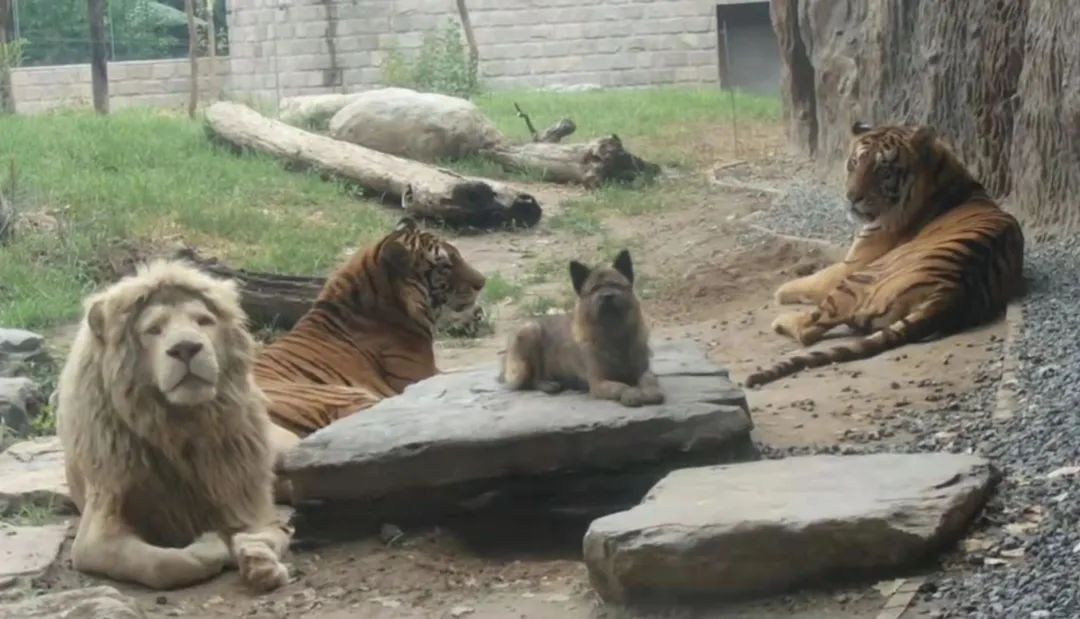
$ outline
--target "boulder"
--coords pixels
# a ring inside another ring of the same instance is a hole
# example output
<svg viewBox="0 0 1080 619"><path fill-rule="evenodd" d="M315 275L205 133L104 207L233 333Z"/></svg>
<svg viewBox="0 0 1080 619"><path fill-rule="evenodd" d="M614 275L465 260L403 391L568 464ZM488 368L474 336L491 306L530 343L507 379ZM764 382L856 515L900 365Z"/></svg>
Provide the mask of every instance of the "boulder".
<svg viewBox="0 0 1080 619"><path fill-rule="evenodd" d="M739 598L780 592L857 572L876 575L918 564L958 538L984 504L999 475L987 461L972 455L937 453L842 456L811 456L677 470L660 481L637 507L593 521L583 539L584 557L592 584L604 600L617 603L702 597Z"/></svg>
<svg viewBox="0 0 1080 619"><path fill-rule="evenodd" d="M300 128L324 130L328 127L330 119L339 111L355 99L359 93L350 94L331 94L296 96L282 99L279 106L278 118L283 122Z"/></svg>
<svg viewBox="0 0 1080 619"><path fill-rule="evenodd" d="M0 580L13 577L36 576L52 565L57 559L68 532L69 527L68 523L39 526L15 526L0 522Z"/></svg>
<svg viewBox="0 0 1080 619"><path fill-rule="evenodd" d="M31 427L31 421L38 416L45 401L44 397L37 385L33 380L23 377L9 378L0 376L0 426L5 426L18 437L24 437L28 434Z"/></svg>
<svg viewBox="0 0 1080 619"><path fill-rule="evenodd" d="M501 136L492 124L473 103L463 99L435 93L425 93L403 88L384 88L359 93L343 108L331 118L329 129L331 137L390 154L430 163L443 159L455 159L475 154L484 148L500 142Z"/></svg>
<svg viewBox="0 0 1080 619"><path fill-rule="evenodd" d="M10 514L29 504L51 507L53 511L66 512L73 510L74 506L70 498L65 475L63 450L58 437L50 436L16 443L0 454L0 515Z"/></svg>
<svg viewBox="0 0 1080 619"><path fill-rule="evenodd" d="M0 375L10 376L20 368L24 363L46 361L48 357L43 336L32 332L20 329L0 328Z"/></svg>
<svg viewBox="0 0 1080 619"><path fill-rule="evenodd" d="M536 489L548 483L560 489L587 488L590 494L605 484L585 481L611 479L614 493L629 496L616 510L636 503L647 489L667 472L680 466L746 459L757 456L749 437L752 426L744 393L729 380L727 372L706 359L702 350L688 341L657 346L652 363L667 397L663 405L631 408L568 391L555 397L538 392L513 392L497 381L498 367L494 364L441 374L408 387L405 392L311 434L285 455L282 469L292 481L294 493L300 500L393 503L396 498L414 512L418 501L438 503L517 485Z"/></svg>
<svg viewBox="0 0 1080 619"><path fill-rule="evenodd" d="M28 597L22 600L0 606L0 619L142 619L146 616L133 598L122 594L112 586L97 586L74 590L51 593L34 597Z"/></svg>

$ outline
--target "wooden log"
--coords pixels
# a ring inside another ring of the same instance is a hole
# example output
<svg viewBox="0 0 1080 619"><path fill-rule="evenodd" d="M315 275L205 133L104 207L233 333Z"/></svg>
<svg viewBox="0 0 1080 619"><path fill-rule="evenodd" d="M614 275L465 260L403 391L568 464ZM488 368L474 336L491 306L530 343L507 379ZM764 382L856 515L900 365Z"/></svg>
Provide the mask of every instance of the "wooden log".
<svg viewBox="0 0 1080 619"><path fill-rule="evenodd" d="M266 327L282 330L290 329L309 309L325 284L325 278L278 274L234 269L220 263L215 259L202 258L194 249L186 248L176 253L175 258L188 260L208 272L217 276L236 280L241 290L241 304L254 328Z"/></svg>
<svg viewBox="0 0 1080 619"><path fill-rule="evenodd" d="M508 225L533 227L540 219L543 210L533 196L499 183L461 176L450 171L312 133L263 116L249 107L236 103L223 101L212 104L205 113L208 129L216 138L242 150L251 150L271 155L291 164L296 164L353 182L379 195L399 200L404 209L417 217L437 219L451 226L486 228Z"/></svg>
<svg viewBox="0 0 1080 619"><path fill-rule="evenodd" d="M659 174L659 166L645 161L626 151L617 135L612 135L582 143L564 144L539 141L517 145L499 144L485 150L480 154L511 170L538 172L545 181L560 183L576 183L592 189L608 181L629 182L641 177L649 179Z"/></svg>

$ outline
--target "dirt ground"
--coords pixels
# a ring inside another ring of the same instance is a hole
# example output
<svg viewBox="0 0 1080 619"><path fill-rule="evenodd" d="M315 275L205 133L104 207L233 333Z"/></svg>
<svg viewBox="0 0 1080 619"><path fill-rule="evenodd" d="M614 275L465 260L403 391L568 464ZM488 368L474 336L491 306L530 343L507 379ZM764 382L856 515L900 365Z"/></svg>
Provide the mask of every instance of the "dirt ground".
<svg viewBox="0 0 1080 619"><path fill-rule="evenodd" d="M691 617L875 617L886 601L872 583L779 597L767 601L679 611L629 614L601 608L589 586L578 544L554 545L547 551L495 549L450 524L444 527L405 531L404 541L389 546L376 538L294 550L290 559L295 581L280 591L254 598L244 590L233 572L204 585L163 595L124 585L117 587L138 597L150 616L213 617L373 617L568 618L638 616ZM701 342L714 360L729 368L737 382L757 367L796 349L795 345L768 330L778 310L770 296L780 282L825 264L842 249L811 241L763 236L741 223L743 217L769 206L775 194L799 165L778 152L779 136L765 132L746 162L723 170L734 182L723 186L708 181L709 169L687 175L684 206L660 212L604 218L608 247L629 246L648 292L642 292L656 339L689 337ZM747 393L755 426L753 437L762 444L779 447L892 441L903 437L893 420L896 411L927 409L981 381L996 359L1005 325L999 324L937 342L909 346L870 360L807 372ZM437 351L441 368L446 369L494 360L507 336L522 319L522 308L538 295L560 295L570 291L564 263L570 257L595 258L597 238L553 231L542 225L535 231L457 238L458 248L480 269L516 281L533 280L519 300L497 306L494 335L477 341L444 340ZM95 580L72 572L66 559L37 583L44 587L68 588L92 584ZM579 193L565 188L533 187L551 216L559 211L558 202ZM556 257L548 278L532 277ZM717 148L717 164L732 162Z"/></svg>

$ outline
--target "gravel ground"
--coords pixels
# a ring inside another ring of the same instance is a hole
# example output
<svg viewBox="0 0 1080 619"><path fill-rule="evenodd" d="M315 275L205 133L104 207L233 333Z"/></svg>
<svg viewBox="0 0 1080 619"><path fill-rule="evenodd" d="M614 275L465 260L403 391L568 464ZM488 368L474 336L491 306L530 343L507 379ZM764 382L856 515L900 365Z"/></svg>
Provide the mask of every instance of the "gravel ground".
<svg viewBox="0 0 1080 619"><path fill-rule="evenodd" d="M1025 259L1029 293L1023 302L1023 325L1010 350L1016 359L1017 407L1011 420L992 419L1001 369L1000 362L981 370L985 378L974 391L946 400L938 410L898 415L889 425L914 437L901 443L883 442L823 446L819 449L777 450L760 446L767 458L813 452L841 453L946 451L979 453L994 462L1005 476L972 535L979 543L944 557L945 570L927 580L918 605L929 617L1080 619L1080 470L1080 360L1080 239L1035 241L1029 232ZM754 222L783 234L824 239L843 244L849 242L851 230L836 195L813 185L797 185L771 209L758 214Z"/></svg>

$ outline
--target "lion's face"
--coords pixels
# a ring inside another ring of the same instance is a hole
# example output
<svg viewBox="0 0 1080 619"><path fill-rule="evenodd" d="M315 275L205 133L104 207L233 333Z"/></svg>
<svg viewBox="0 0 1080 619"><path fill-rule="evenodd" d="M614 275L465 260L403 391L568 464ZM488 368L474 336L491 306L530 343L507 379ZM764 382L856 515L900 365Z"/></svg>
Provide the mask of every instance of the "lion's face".
<svg viewBox="0 0 1080 619"><path fill-rule="evenodd" d="M141 352L140 365L145 376L165 401L176 407L194 407L213 401L216 397L221 370L218 355L218 350L225 350L225 333L219 319L201 298L177 293L148 304L134 322L132 335L137 341Z"/></svg>

